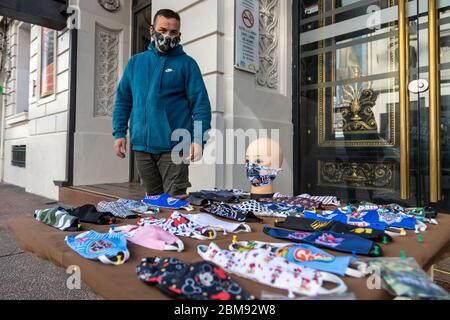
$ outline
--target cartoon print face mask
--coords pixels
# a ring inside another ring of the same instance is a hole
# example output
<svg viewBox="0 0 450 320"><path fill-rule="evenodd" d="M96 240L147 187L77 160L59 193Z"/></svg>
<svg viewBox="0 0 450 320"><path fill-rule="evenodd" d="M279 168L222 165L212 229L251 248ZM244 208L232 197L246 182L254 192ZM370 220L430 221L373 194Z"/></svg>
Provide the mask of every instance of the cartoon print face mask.
<svg viewBox="0 0 450 320"><path fill-rule="evenodd" d="M65 240L68 246L84 258L94 260L99 259L102 263L109 264L120 265L127 261L130 255L128 250L125 236L121 234L98 233L94 231L89 231L76 236L74 235L66 237Z"/></svg>
<svg viewBox="0 0 450 320"><path fill-rule="evenodd" d="M280 239L289 240L295 242L307 243L316 246L338 251L378 257L383 255L381 247L370 240L362 238L361 237L348 234L341 234L330 231L306 232L295 232L282 229L272 228L265 224L263 231L270 236Z"/></svg>
<svg viewBox="0 0 450 320"><path fill-rule="evenodd" d="M219 267L204 261L188 264L174 258L144 258L136 270L138 276L140 280L148 284L153 284L164 293L169 296L174 298L188 300L252 300L255 298L246 292L235 282Z"/></svg>
<svg viewBox="0 0 450 320"><path fill-rule="evenodd" d="M299 265L291 263L285 259L272 253L270 250L261 248L249 250L243 252L235 251L221 250L216 244L212 243L208 246L202 245L198 246L198 254L205 260L213 263L236 275L276 288L287 290L292 298L294 293L303 295L312 296L323 294L332 294L345 292L347 288L342 280L337 276ZM329 290L323 288L323 282L328 281L337 284L336 288Z"/></svg>
<svg viewBox="0 0 450 320"><path fill-rule="evenodd" d="M333 273L343 276L348 275L356 277L361 277L364 275L356 270L348 268L352 257L348 256L334 256L313 246L306 244L278 243L270 243L255 241L242 241L230 245L229 249L233 251L240 251L240 252L257 248L265 248L270 250L275 254L285 258L290 262L312 268L320 271Z"/></svg>
<svg viewBox="0 0 450 320"><path fill-rule="evenodd" d="M188 216L181 213L176 210L170 217L166 219L146 218L140 220L139 225L142 226L152 225L161 227L164 230L173 234L177 236L188 237L200 240L215 239L216 237L216 232L213 228L200 225L189 219Z"/></svg>
<svg viewBox="0 0 450 320"><path fill-rule="evenodd" d="M354 227L361 228L370 228L383 231L386 229L386 225L382 223L375 221L368 221L365 219L363 219L364 213L359 213L356 215L352 215L342 212L341 207L333 211L325 211L320 214L315 212L305 211L304 216L305 218L317 220L322 221L337 221Z"/></svg>
<svg viewBox="0 0 450 320"><path fill-rule="evenodd" d="M193 214L187 215L190 220L200 225L213 228L218 231L223 231L225 235L227 233L252 232L249 225L245 223L233 223L221 220L218 219L208 214L197 213L199 214Z"/></svg>
<svg viewBox="0 0 450 320"><path fill-rule="evenodd" d="M166 53L178 46L181 40L180 36L174 36L164 35L160 33L155 31L153 36L158 48L163 52Z"/></svg>
<svg viewBox="0 0 450 320"><path fill-rule="evenodd" d="M119 227L114 229L115 230L110 230L110 233L119 233L125 235L128 241L150 249L164 251L162 250L171 251L175 251L182 252L184 249L184 245L182 241L178 238L172 234L166 231L159 227L150 225L141 227L137 226L128 225L128 226Z"/></svg>
<svg viewBox="0 0 450 320"><path fill-rule="evenodd" d="M415 229L416 222L416 218L412 216L408 216L396 213L388 209L379 209L376 211L368 211L363 217L364 221L373 222L377 223L377 222L385 224L388 227L392 227L403 228L413 230Z"/></svg>
<svg viewBox="0 0 450 320"><path fill-rule="evenodd" d="M247 177L252 185L256 187L260 187L270 185L274 181L281 169L276 169L267 167L251 162L246 162Z"/></svg>

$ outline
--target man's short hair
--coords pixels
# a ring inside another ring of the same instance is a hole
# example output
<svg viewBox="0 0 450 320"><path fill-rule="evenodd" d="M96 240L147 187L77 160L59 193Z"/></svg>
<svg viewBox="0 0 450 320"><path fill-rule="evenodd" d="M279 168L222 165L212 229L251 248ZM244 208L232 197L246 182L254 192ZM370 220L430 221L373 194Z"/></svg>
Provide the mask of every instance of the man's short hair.
<svg viewBox="0 0 450 320"><path fill-rule="evenodd" d="M181 22L181 20L179 14L172 10L168 9L161 9L155 14L153 24L156 25L157 19L157 18L161 16L166 18L169 19L173 18L180 22Z"/></svg>

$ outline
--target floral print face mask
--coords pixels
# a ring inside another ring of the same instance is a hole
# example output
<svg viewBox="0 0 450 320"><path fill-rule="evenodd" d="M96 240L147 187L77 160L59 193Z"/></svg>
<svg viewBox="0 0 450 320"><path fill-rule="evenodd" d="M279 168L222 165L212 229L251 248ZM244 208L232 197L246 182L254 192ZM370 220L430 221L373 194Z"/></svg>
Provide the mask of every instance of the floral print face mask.
<svg viewBox="0 0 450 320"><path fill-rule="evenodd" d="M252 185L256 187L260 187L270 185L274 181L281 169L276 169L263 166L253 162L246 162L247 177Z"/></svg>

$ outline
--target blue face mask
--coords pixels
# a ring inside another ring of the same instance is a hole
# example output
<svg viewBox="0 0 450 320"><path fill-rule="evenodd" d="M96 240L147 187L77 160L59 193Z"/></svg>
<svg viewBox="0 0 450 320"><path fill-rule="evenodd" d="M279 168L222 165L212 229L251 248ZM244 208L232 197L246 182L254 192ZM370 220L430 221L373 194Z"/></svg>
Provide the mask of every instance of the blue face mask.
<svg viewBox="0 0 450 320"><path fill-rule="evenodd" d="M403 216L402 214L394 213L390 210L386 209L379 209L376 211L374 210L366 212L362 217L363 220L368 222L382 224L386 227L394 227L407 229L414 230L416 225L416 217Z"/></svg>
<svg viewBox="0 0 450 320"><path fill-rule="evenodd" d="M350 263L351 257L349 256L345 256L335 257L313 246L305 244L296 244L294 245L283 248L279 251L288 261L325 272L334 273L343 276L345 275Z"/></svg>
<svg viewBox="0 0 450 320"><path fill-rule="evenodd" d="M276 169L267 167L251 162L246 162L247 177L252 185L256 187L260 187L270 185L274 181L277 176L280 169Z"/></svg>
<svg viewBox="0 0 450 320"><path fill-rule="evenodd" d="M382 252L381 247L369 240L356 236L344 234L341 234L329 231L307 232L295 232L281 229L272 228L265 224L263 232L275 238L289 240L296 242L302 242L329 249L342 252L373 256L382 256Z"/></svg>
<svg viewBox="0 0 450 320"><path fill-rule="evenodd" d="M89 231L76 236L74 235L66 237L66 242L68 246L84 258L94 260L99 259L102 263L119 265L124 263L130 256L127 246L125 235L121 234L98 233L94 231Z"/></svg>
<svg viewBox="0 0 450 320"><path fill-rule="evenodd" d="M376 230L380 230L384 231L386 229L386 225L382 223L378 222L374 220L370 221L367 221L359 216L358 217L354 216L354 217L347 215L336 208L332 213L323 214L319 214L315 212L305 211L304 216L305 218L317 220L322 221L337 221L349 225L360 228L371 228Z"/></svg>
<svg viewBox="0 0 450 320"><path fill-rule="evenodd" d="M174 198L167 194L162 194L164 195L152 196L146 196L143 200L143 202L147 205L151 207L163 208L175 210L181 209L189 207L189 203L187 201L179 200L181 199Z"/></svg>

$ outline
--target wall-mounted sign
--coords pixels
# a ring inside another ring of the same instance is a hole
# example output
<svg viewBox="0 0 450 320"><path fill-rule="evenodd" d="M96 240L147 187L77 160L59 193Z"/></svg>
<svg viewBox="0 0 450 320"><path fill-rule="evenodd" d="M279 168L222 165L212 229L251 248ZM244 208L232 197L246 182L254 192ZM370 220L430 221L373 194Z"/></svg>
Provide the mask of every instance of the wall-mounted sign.
<svg viewBox="0 0 450 320"><path fill-rule="evenodd" d="M259 0L235 0L235 68L252 73L256 73L259 68Z"/></svg>
<svg viewBox="0 0 450 320"><path fill-rule="evenodd" d="M40 76L40 97L43 97L54 94L55 88L56 66L55 62L56 58L55 57L56 49L55 51L56 35L56 31L51 29L46 28L42 28L41 35L41 53Z"/></svg>

